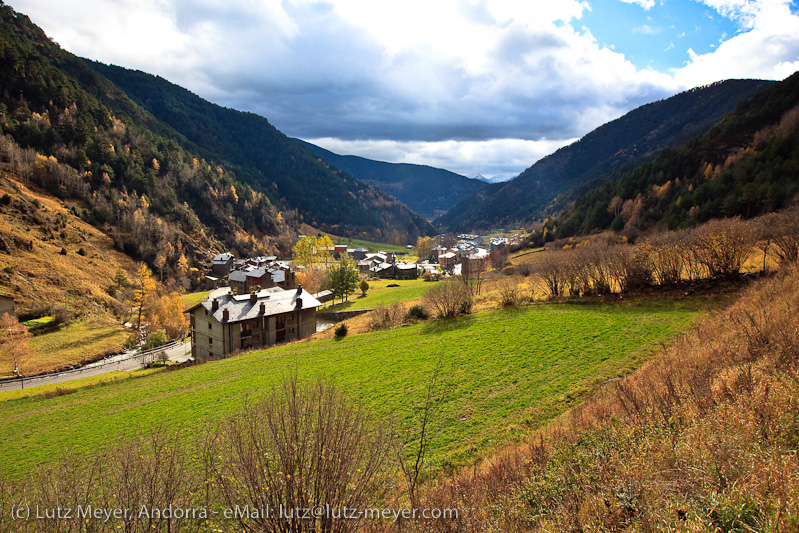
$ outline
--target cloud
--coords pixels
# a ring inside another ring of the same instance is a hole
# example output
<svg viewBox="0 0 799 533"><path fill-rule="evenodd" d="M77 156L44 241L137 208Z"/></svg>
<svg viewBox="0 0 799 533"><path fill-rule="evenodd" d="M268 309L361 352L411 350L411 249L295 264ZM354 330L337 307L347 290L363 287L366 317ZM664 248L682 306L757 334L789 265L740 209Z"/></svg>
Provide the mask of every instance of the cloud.
<svg viewBox="0 0 799 533"><path fill-rule="evenodd" d="M520 3L515 0L329 0L71 0L18 0L13 7L28 15L67 50L82 56L159 75L219 104L262 114L288 135L309 139L333 139L348 153L380 155L379 159L434 164L472 174L518 173L546 153L639 105L671 95L683 89L730 77L782 78L797 69L799 26L786 1L705 0L704 4L735 21L742 29L712 52L700 55L690 51L685 66L668 72L637 68L613 47L601 45L580 21L591 5L577 0ZM655 6L654 0L631 0L648 10ZM653 33L659 28L649 24L639 27L640 33Z"/></svg>
<svg viewBox="0 0 799 533"><path fill-rule="evenodd" d="M653 27L649 25L644 25L633 28L632 32L637 34L652 35L656 35L662 32L664 28L657 27Z"/></svg>
<svg viewBox="0 0 799 533"><path fill-rule="evenodd" d="M624 3L633 4L637 4L647 11L651 9L655 4L655 0L620 0Z"/></svg>
<svg viewBox="0 0 799 533"><path fill-rule="evenodd" d="M481 174L487 177L500 177L507 179L514 177L519 173L519 169L528 167L531 161L535 161L576 140L572 139L546 140L533 141L521 139L498 139L479 141L452 141L430 142L381 140L377 141L362 140L348 141L337 138L308 139L312 143L339 154L346 155L355 155L381 161L411 163L445 168L457 173L471 177Z"/></svg>

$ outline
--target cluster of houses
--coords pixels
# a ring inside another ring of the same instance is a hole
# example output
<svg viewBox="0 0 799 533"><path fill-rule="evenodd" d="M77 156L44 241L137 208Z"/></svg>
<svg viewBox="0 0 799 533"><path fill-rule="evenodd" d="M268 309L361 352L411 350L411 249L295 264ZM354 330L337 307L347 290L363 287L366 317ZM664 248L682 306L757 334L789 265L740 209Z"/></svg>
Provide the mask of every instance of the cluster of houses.
<svg viewBox="0 0 799 533"><path fill-rule="evenodd" d="M217 285L220 278L226 277L229 286L237 293L241 294L249 292L255 287L262 288L279 287L283 289L292 289L296 287L295 275L290 261L278 261L276 256L266 256L236 260L231 253L217 254L212 260L212 270L215 276L205 276Z"/></svg>
<svg viewBox="0 0 799 533"><path fill-rule="evenodd" d="M274 256L237 259L229 252L213 256L211 264L212 275L205 276L217 286L224 277L229 288L220 295L198 304L187 310L191 328L193 357L200 361L224 357L239 350L261 347L304 338L316 332L316 314L323 296L309 293L296 283L291 261L280 261ZM337 245L328 250L337 261L346 256L357 262L359 274L384 279L410 280L426 274L433 277L441 277L442 271L458 275L465 261L489 262L490 250L480 247L482 239L476 235L457 235L457 245L433 247L431 260L414 263L398 262L395 254L391 252L370 253L367 249ZM509 239L493 238L488 242L491 250L508 245Z"/></svg>
<svg viewBox="0 0 799 533"><path fill-rule="evenodd" d="M395 254L388 252L365 254L364 258L358 261L358 269L360 274L370 277L377 277L381 279L389 279L406 280L417 279L419 272L419 266L415 263L397 262Z"/></svg>

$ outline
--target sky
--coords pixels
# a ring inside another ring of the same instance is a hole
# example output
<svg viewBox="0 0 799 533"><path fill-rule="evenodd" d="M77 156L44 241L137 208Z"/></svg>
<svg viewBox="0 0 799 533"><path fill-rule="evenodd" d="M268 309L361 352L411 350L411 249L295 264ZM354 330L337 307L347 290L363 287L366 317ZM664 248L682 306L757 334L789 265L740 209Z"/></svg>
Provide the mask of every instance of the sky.
<svg viewBox="0 0 799 533"><path fill-rule="evenodd" d="M66 50L83 57L159 75L217 104L263 115L281 131L343 155L358 155L378 160L432 165L466 175L510 179L544 156L637 107L690 88L729 78L783 79L799 69L799 7L788 0L124 0L9 0L5 3L28 16Z"/></svg>

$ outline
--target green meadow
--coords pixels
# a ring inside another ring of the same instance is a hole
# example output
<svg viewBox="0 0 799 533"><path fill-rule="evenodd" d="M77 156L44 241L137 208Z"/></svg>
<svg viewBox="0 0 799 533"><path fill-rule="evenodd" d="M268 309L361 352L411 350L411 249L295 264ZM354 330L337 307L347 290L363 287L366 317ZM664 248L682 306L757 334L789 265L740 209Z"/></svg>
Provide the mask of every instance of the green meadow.
<svg viewBox="0 0 799 533"><path fill-rule="evenodd" d="M376 419L392 423L399 434L413 436L426 388L438 363L442 367L440 384L446 395L435 423L440 432L430 456L432 468L446 468L475 462L506 442L514 442L575 404L598 385L640 366L663 343L668 343L697 320L709 304L704 298L677 301L650 299L629 303L544 304L475 314L445 321L435 321L332 340L295 343L184 369L115 382L57 397L0 398L0 473L16 477L32 467L55 459L65 448L78 452L114 445L116 437L136 434L161 424L194 437L207 420L233 416L246 398L259 396L294 371L301 378L334 380L350 397L361 401Z"/></svg>
<svg viewBox="0 0 799 533"><path fill-rule="evenodd" d="M359 288L345 303L338 303L328 309L331 311L358 310L375 308L398 302L403 302L419 298L435 283L418 280L368 280L369 287L366 296L362 296ZM400 285L397 287L391 287L387 285Z"/></svg>

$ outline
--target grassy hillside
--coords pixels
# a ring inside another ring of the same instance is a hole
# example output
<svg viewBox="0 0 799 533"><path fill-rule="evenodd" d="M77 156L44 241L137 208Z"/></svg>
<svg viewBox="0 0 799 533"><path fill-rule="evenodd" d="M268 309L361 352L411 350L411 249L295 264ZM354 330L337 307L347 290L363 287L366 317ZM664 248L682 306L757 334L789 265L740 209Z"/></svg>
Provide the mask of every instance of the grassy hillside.
<svg viewBox="0 0 799 533"><path fill-rule="evenodd" d="M330 164L351 174L361 181L387 192L407 205L416 212L431 220L440 215L445 213L458 202L486 186L484 182L466 177L446 170L422 165L376 161L356 156L336 154L307 142L303 143Z"/></svg>
<svg viewBox="0 0 799 533"><path fill-rule="evenodd" d="M384 280L368 281L370 287L365 297L361 297L360 290L351 296L348 302L331 307L330 311L354 310L376 308L398 302L404 302L420 298L433 284L418 278L417 280ZM388 287L388 285L400 285L397 287Z"/></svg>
<svg viewBox="0 0 799 533"><path fill-rule="evenodd" d="M799 530L799 459L799 418L797 368L799 364L799 315L795 312L799 293L799 271L794 264L775 276L752 284L731 307L704 320L701 325L626 379L612 384L523 445L494 458L484 469L463 471L459 476L438 482L422 505L431 508L459 508L463 520L459 525L464 531L591 531L794 532ZM446 523L428 522L411 531L451 531Z"/></svg>
<svg viewBox="0 0 799 533"><path fill-rule="evenodd" d="M15 298L19 312L23 314L60 305L78 313L103 310L115 310L120 303L109 293L116 270L133 272L134 264L129 257L115 250L113 239L75 215L69 205L32 186L28 186L0 171L0 293Z"/></svg>
<svg viewBox="0 0 799 533"><path fill-rule="evenodd" d="M578 141L542 159L509 182L493 185L459 203L448 213L435 221L437 226L456 231L506 226L539 218L543 209L565 193L589 183L595 184L613 179L651 158L664 148L677 145L705 132L736 106L738 102L769 86L772 82L753 80L730 80L690 90L667 99L642 106L594 130ZM564 207L565 202L555 202L556 206Z"/></svg>
<svg viewBox="0 0 799 533"><path fill-rule="evenodd" d="M5 420L0 435L0 473L17 476L31 466L52 460L65 445L79 452L107 445L117 435L133 433L160 423L194 433L207 417L216 418L236 410L246 397L262 393L295 369L301 378L321 376L336 380L349 395L361 399L376 418L395 418L400 427L413 430L415 413L437 361L442 360L448 394L438 423L443 427L430 460L438 467L467 464L507 441L516 439L567 409L598 384L624 374L642 364L661 343L668 342L699 318L709 301L695 300L647 300L624 304L541 305L478 314L334 340L297 343L174 372L162 373L136 380L128 380L49 399L38 397L1 401Z"/></svg>

